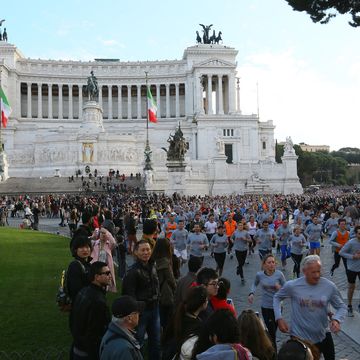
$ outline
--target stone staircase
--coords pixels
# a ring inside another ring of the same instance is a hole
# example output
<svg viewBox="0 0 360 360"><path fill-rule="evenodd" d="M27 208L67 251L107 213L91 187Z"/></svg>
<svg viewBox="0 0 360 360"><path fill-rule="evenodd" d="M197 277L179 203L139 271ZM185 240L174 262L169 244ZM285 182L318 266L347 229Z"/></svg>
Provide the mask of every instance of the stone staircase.
<svg viewBox="0 0 360 360"><path fill-rule="evenodd" d="M74 182L69 182L69 177L58 177L36 178L14 178L8 178L5 182L0 182L0 195L23 194L38 194L61 193L85 193L86 191L83 187L80 176L78 179L74 176ZM135 178L132 179L128 178L123 182L118 179L112 179L111 184L115 185L126 184L127 188L143 188L143 181ZM90 192L106 192L103 188L98 185L96 188L94 185L94 178L91 179ZM106 184L106 176L102 181ZM89 181L88 176L84 180ZM99 184L99 180L97 179L97 184Z"/></svg>

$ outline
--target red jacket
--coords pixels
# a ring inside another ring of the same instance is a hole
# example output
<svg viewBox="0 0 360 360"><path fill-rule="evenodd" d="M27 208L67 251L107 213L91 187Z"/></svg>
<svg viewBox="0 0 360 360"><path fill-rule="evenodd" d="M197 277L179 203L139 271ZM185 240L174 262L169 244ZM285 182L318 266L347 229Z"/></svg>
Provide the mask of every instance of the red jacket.
<svg viewBox="0 0 360 360"><path fill-rule="evenodd" d="M227 309L231 311L234 315L236 318L237 316L236 311L233 305L228 303L226 299L218 299L217 297L213 296L210 300L213 308L215 309L213 310Z"/></svg>

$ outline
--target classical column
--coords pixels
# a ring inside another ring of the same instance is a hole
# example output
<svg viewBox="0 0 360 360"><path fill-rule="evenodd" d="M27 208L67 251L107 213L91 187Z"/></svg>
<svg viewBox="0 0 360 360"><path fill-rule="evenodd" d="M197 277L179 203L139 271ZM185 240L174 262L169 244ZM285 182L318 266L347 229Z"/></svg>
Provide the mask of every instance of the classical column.
<svg viewBox="0 0 360 360"><path fill-rule="evenodd" d="M223 92L222 79L222 75L218 75L218 101L219 107L218 114L222 115L224 114L223 103Z"/></svg>
<svg viewBox="0 0 360 360"><path fill-rule="evenodd" d="M137 119L141 119L141 85L137 85Z"/></svg>
<svg viewBox="0 0 360 360"><path fill-rule="evenodd" d="M201 74L200 73L198 79L196 79L196 98L195 96L197 103L198 113L203 114L204 114L203 94L203 75Z"/></svg>
<svg viewBox="0 0 360 360"><path fill-rule="evenodd" d="M156 94L157 110L157 117L158 119L161 118L161 109L160 105L161 107L160 98L160 86L162 85L158 84L156 86Z"/></svg>
<svg viewBox="0 0 360 360"><path fill-rule="evenodd" d="M79 119L83 118L82 117L83 101L83 85L79 84L81 85L78 85L79 95Z"/></svg>
<svg viewBox="0 0 360 360"><path fill-rule="evenodd" d="M53 117L52 96L52 84L48 84L48 119L54 118Z"/></svg>
<svg viewBox="0 0 360 360"><path fill-rule="evenodd" d="M99 92L98 99L99 105L102 109L103 108L102 93L102 85L99 85Z"/></svg>
<svg viewBox="0 0 360 360"><path fill-rule="evenodd" d="M73 85L71 84L68 85L69 91L69 100L68 102L69 106L68 117L69 119L73 119Z"/></svg>
<svg viewBox="0 0 360 360"><path fill-rule="evenodd" d="M40 83L37 84L38 88L38 116L37 114L38 119L42 118L43 114L42 116L42 84Z"/></svg>
<svg viewBox="0 0 360 360"><path fill-rule="evenodd" d="M31 86L32 85L31 83L27 83L27 117L30 118L32 117L32 112L31 101L32 101Z"/></svg>
<svg viewBox="0 0 360 360"><path fill-rule="evenodd" d="M112 119L113 118L112 109L112 85L108 85L108 119Z"/></svg>
<svg viewBox="0 0 360 360"><path fill-rule="evenodd" d="M177 83L175 84L176 96L176 109L175 114L176 118L180 117L180 109L179 92L179 83Z"/></svg>
<svg viewBox="0 0 360 360"><path fill-rule="evenodd" d="M63 98L62 89L63 85L62 84L58 84L58 119L62 119L63 117Z"/></svg>
<svg viewBox="0 0 360 360"><path fill-rule="evenodd" d="M235 110L239 113L241 113L240 102L240 79L238 76L236 79L237 85L237 89L236 87L237 93L237 100L236 105L237 103L237 109Z"/></svg>
<svg viewBox="0 0 360 360"><path fill-rule="evenodd" d="M15 109L16 115L15 115L18 119L22 117L22 113L21 96L21 81L19 80L17 80L16 95L16 105Z"/></svg>
<svg viewBox="0 0 360 360"><path fill-rule="evenodd" d="M132 107L131 100L131 85L127 85L127 95L128 99L127 97L128 105L128 119L132 119L132 112L131 105Z"/></svg>
<svg viewBox="0 0 360 360"><path fill-rule="evenodd" d="M170 84L165 84L166 88L166 117L169 118L170 118Z"/></svg>
<svg viewBox="0 0 360 360"><path fill-rule="evenodd" d="M118 85L118 119L122 119L122 85Z"/></svg>
<svg viewBox="0 0 360 360"><path fill-rule="evenodd" d="M206 76L208 77L207 102L207 113L209 114L213 114L212 103L212 76L213 75L209 74Z"/></svg>
<svg viewBox="0 0 360 360"><path fill-rule="evenodd" d="M228 95L229 107L229 112L230 114L235 112L236 101L235 96L235 76L234 74L230 74L228 77L228 91L229 97Z"/></svg>

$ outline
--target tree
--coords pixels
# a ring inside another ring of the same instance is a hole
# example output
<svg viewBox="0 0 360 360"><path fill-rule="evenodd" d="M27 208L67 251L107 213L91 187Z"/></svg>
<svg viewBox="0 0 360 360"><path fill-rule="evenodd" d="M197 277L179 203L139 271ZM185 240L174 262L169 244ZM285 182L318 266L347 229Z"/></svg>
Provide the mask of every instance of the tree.
<svg viewBox="0 0 360 360"><path fill-rule="evenodd" d="M343 15L346 14L350 14L352 18L352 21L349 21L349 25L356 27L360 26L360 0L284 0L296 11L304 11L309 14L312 21L316 23L327 24L331 18L335 17L339 14Z"/></svg>

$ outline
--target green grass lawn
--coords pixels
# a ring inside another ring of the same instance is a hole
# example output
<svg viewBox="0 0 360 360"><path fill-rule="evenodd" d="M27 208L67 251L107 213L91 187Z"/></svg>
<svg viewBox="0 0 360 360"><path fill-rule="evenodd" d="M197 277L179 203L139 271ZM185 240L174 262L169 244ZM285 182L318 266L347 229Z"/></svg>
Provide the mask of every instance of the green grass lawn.
<svg viewBox="0 0 360 360"><path fill-rule="evenodd" d="M69 239L64 237L45 233L27 230L20 230L9 228L0 228L0 340L0 351L13 351L22 352L48 348L67 349L71 343L71 338L68 326L68 314L60 313L55 300L60 277L61 271L66 268L72 259L69 249ZM108 304L116 296L108 297Z"/></svg>

